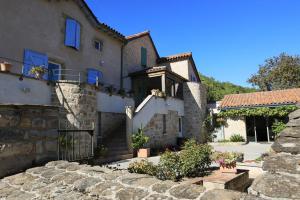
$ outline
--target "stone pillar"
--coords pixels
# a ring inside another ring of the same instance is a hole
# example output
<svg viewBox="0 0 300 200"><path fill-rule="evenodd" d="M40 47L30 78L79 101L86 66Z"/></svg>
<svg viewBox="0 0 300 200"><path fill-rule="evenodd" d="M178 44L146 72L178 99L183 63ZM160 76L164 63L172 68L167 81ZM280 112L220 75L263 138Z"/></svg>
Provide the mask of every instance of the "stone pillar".
<svg viewBox="0 0 300 200"><path fill-rule="evenodd" d="M200 83L191 82L187 82L183 84L184 111L183 126L183 137L192 138L196 139L199 142L205 142L206 135L205 130L203 127L203 123L205 119L206 115L207 105L206 91L206 87Z"/></svg>
<svg viewBox="0 0 300 200"><path fill-rule="evenodd" d="M133 130L133 108L131 106L127 106L125 107L126 117L126 133L127 143L128 149L132 152L133 149L132 148L131 144L132 140L131 142L131 137Z"/></svg>
<svg viewBox="0 0 300 200"><path fill-rule="evenodd" d="M55 90L58 102L57 103L62 107L61 112L61 119L60 128L65 129L94 129L96 124L97 118L97 112L96 105L97 107L96 92L90 85L83 84L79 85L74 83L60 83L56 86Z"/></svg>

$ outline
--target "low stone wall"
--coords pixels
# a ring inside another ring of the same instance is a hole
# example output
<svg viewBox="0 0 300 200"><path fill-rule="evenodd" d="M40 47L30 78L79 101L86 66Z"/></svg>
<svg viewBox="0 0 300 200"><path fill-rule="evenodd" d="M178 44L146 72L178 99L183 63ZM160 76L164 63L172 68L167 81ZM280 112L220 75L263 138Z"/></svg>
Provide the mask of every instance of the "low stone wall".
<svg viewBox="0 0 300 200"><path fill-rule="evenodd" d="M144 133L148 136L150 137L149 147L154 148L164 147L167 145L176 145L179 132L178 122L179 118L178 113L175 111L168 111L168 114L165 115L166 123L165 131L164 133L163 126L163 114L156 114L152 117L150 121L144 128Z"/></svg>
<svg viewBox="0 0 300 200"><path fill-rule="evenodd" d="M41 106L19 105L0 105L0 177L1 177L18 172L37 164L41 164L47 161L54 160L56 159L57 143L58 113L56 107L50 106Z"/></svg>
<svg viewBox="0 0 300 200"><path fill-rule="evenodd" d="M287 128L282 131L272 146L273 151L269 156L265 158L263 165L263 169L267 172L260 176L255 179L252 185L249 189L249 193L255 196L255 199L300 199L300 109L288 115L290 120L287 125Z"/></svg>

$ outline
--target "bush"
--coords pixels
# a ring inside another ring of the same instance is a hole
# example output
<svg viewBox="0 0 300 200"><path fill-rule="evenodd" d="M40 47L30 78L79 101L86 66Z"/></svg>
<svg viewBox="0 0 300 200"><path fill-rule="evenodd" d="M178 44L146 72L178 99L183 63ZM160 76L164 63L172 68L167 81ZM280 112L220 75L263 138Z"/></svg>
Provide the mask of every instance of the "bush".
<svg viewBox="0 0 300 200"><path fill-rule="evenodd" d="M182 178L181 169L181 165L178 153L169 151L167 150L166 152L162 154L158 165L157 167L156 176L158 179L165 180L169 180L178 181Z"/></svg>
<svg viewBox="0 0 300 200"><path fill-rule="evenodd" d="M136 161L132 163L129 164L128 170L130 173L147 174L151 175L152 176L156 176L157 167L154 165L153 164L153 163L146 160L141 160L140 162Z"/></svg>
<svg viewBox="0 0 300 200"><path fill-rule="evenodd" d="M230 137L230 141L233 142L245 142L245 141L244 137L238 134L234 134Z"/></svg>
<svg viewBox="0 0 300 200"><path fill-rule="evenodd" d="M275 135L275 137L278 137L280 133L281 132L286 128L286 124L284 122L280 121L273 123L272 127L272 131Z"/></svg>
<svg viewBox="0 0 300 200"><path fill-rule="evenodd" d="M143 129L141 128L143 127L139 128L137 133L133 133L132 136L132 145L133 149L137 150L144 147L148 142L149 141L149 137L145 135Z"/></svg>
<svg viewBox="0 0 300 200"><path fill-rule="evenodd" d="M214 152L212 156L212 158L213 160L221 165L229 165L238 162L242 162L243 160L244 154L239 152Z"/></svg>
<svg viewBox="0 0 300 200"><path fill-rule="evenodd" d="M189 140L184 144L183 149L180 153L179 158L180 156L181 172L183 176L192 177L199 176L203 175L205 171L209 168L211 163L212 147L206 144L199 144L194 140Z"/></svg>

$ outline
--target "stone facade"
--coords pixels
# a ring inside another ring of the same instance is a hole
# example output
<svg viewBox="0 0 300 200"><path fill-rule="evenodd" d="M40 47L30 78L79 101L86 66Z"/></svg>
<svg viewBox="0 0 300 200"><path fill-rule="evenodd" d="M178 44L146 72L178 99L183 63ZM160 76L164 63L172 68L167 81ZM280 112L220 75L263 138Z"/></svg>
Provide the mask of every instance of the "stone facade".
<svg viewBox="0 0 300 200"><path fill-rule="evenodd" d="M253 183L249 189L249 193L257 198L266 199L300 199L300 175L300 120L300 109L288 115L290 120L288 124L287 123L287 128L282 131L272 146L273 152L269 156L264 159L263 168L266 172L260 176L255 179Z"/></svg>
<svg viewBox="0 0 300 200"><path fill-rule="evenodd" d="M149 146L152 148L157 148L164 147L168 145L176 145L179 132L179 117L177 112L175 111L168 111L168 113L164 115L164 114L156 114L152 117L150 121L144 128L144 132L148 137L149 135L150 139ZM164 128L164 117L165 115L165 131Z"/></svg>
<svg viewBox="0 0 300 200"><path fill-rule="evenodd" d="M130 73L144 69L145 67L141 66L141 47L143 47L147 49L147 67L152 67L156 65L156 62L158 58L158 56L156 53L155 48L152 43L150 38L149 35L145 35L145 36L132 40L127 43L124 48L123 57L124 58L123 65L123 80L124 88L127 89L131 89L132 86L131 79L128 75Z"/></svg>
<svg viewBox="0 0 300 200"><path fill-rule="evenodd" d="M59 1L29 0L25 1L21 0L0 1L0 11L2 19L11 19L9 20L0 20L0 27L5 31L1 31L0 36L0 48L1 56L13 59L19 61L23 61L24 49L28 49L36 51L40 53L47 54L49 61L60 64L63 69L70 69L75 70L68 75L75 75L81 72L81 79L85 81L85 76L88 68L93 68L102 71L103 75L102 81L107 84L119 88L120 84L121 62L121 47L123 44L120 40L111 36L107 31L99 29L95 27L96 22L93 22L93 17L86 14L87 9L79 5L80 0L72 1ZM65 29L67 17L74 19L80 23L81 34L79 50L65 46ZM22 64L8 60L13 64L12 72L21 73L22 68ZM95 39L103 43L102 51L95 50L94 43ZM65 76L64 79L77 79L73 76ZM18 18L15 18L15 13L18 13Z"/></svg>
<svg viewBox="0 0 300 200"><path fill-rule="evenodd" d="M5 105L1 105L0 110L0 177L13 173L15 173L30 167L33 165L39 164L55 159L57 155L57 139L58 117L58 112L56 107L47 106Z"/></svg>
<svg viewBox="0 0 300 200"><path fill-rule="evenodd" d="M53 105L60 105L64 108L61 112L61 122L60 124L61 128L90 129L95 129L97 121L97 109L96 90L92 86L84 84L79 85L75 83L58 83L55 88L55 92L53 95Z"/></svg>
<svg viewBox="0 0 300 200"><path fill-rule="evenodd" d="M207 107L206 90L205 86L203 84L199 83L189 82L187 82L183 84L184 107L183 130L183 137L191 138L195 138L196 140L200 142L204 142L206 137L206 133L203 127L203 123L205 119Z"/></svg>

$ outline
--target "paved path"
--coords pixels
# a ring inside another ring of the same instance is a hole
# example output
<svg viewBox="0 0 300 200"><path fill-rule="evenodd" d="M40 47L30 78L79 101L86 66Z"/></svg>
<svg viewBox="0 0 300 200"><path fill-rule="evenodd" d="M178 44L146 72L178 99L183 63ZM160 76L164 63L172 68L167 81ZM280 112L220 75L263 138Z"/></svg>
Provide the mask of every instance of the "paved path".
<svg viewBox="0 0 300 200"><path fill-rule="evenodd" d="M65 200L94 200L99 199L104 200L108 199L133 200L153 200L166 199L170 200L183 199L213 200L218 199L243 199L251 200L256 198L247 194L226 190L207 190L201 186L182 182L178 183L170 181L161 181L152 176L137 174L131 174L124 170L114 171L110 169L98 166L92 167L88 165L80 165L77 163L71 163L64 161L55 161L47 164L46 166L33 168L26 171L26 172L4 178L0 182L0 200L37 200L42 199Z"/></svg>
<svg viewBox="0 0 300 200"><path fill-rule="evenodd" d="M211 143L211 144L216 151L220 151L225 152L223 151L236 152L240 152L244 153L244 159L245 161L250 160L254 160L260 156L261 156L262 153L264 153L268 152L272 144L268 143L257 143L251 142L247 144L237 145L239 144L215 143Z"/></svg>

